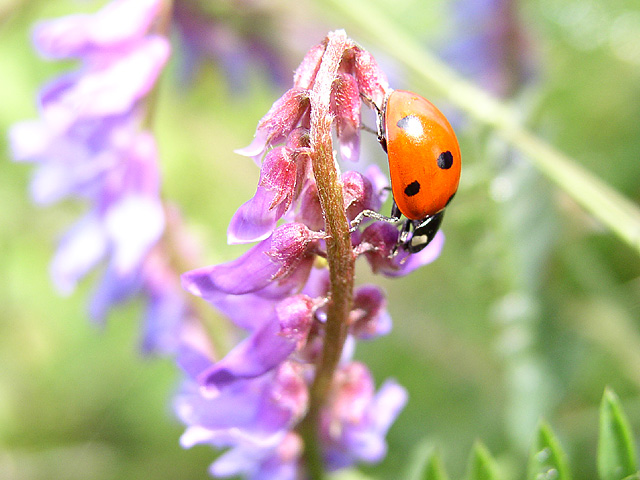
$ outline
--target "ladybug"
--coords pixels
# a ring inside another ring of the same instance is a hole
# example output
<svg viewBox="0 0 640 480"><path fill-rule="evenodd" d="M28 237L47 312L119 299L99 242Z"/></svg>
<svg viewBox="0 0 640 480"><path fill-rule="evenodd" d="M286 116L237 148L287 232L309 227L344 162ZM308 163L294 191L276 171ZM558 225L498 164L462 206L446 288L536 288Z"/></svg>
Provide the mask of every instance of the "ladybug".
<svg viewBox="0 0 640 480"><path fill-rule="evenodd" d="M458 187L461 169L461 156L458 142L450 124L442 113L430 102L421 96L409 91L395 90L387 97L383 110L379 110L378 127L378 140L388 155L391 186L394 202L391 221L398 222L402 213L406 218L399 242L410 253L418 252L427 246L434 237L441 224L446 207L454 197ZM411 229L414 233L408 239Z"/></svg>

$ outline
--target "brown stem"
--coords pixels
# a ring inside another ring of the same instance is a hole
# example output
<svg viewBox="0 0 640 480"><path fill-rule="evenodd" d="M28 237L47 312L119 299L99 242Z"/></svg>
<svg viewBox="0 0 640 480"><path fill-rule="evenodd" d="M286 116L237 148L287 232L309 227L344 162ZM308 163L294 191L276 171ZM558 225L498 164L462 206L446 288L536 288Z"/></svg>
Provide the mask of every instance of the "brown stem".
<svg viewBox="0 0 640 480"><path fill-rule="evenodd" d="M209 306L207 302L180 289L194 319L199 322L205 331L213 349L213 354L219 358L230 349L230 329L217 312ZM190 258L181 244L182 228L178 215L168 203L166 198L162 196L163 205L167 222L160 245L163 250L169 266L177 276L187 271L197 268L201 263ZM151 29L151 33L168 37L170 32L174 6L174 0L164 0L155 23ZM161 78L158 78L156 84L145 100L142 124L143 128L153 129L153 121L155 117L161 83Z"/></svg>
<svg viewBox="0 0 640 480"><path fill-rule="evenodd" d="M310 96L311 104L311 141L313 173L317 184L319 197L325 219L325 230L327 234L327 259L330 271L330 290L324 341L322 354L318 362L314 381L311 387L308 413L299 428L305 442L305 458L310 477L315 480L322 479L324 472L321 452L319 445L318 433L320 410L325 402L336 369L341 356L348 329L348 316L352 306L355 259L352 248L348 222L344 206L341 180L334 160L331 130L333 117L330 111L331 88L344 52L353 45L343 30L329 33L326 49Z"/></svg>
<svg viewBox="0 0 640 480"><path fill-rule="evenodd" d="M231 349L232 331L230 324L214 309L206 301L187 292L179 287L179 276L183 273L201 266L203 263L196 253L197 248L190 244L192 240L187 237L179 211L163 198L163 204L166 221L165 231L159 245L162 250L162 255L166 260L168 267L175 273L177 283L176 287L183 297L194 321L198 322L206 334L211 347L214 358L220 358Z"/></svg>

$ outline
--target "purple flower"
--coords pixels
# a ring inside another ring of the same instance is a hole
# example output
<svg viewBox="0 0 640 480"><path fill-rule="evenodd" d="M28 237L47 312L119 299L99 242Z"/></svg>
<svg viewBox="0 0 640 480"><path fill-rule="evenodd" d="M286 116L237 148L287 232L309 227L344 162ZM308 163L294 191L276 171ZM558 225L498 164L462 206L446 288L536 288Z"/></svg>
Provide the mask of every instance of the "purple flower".
<svg viewBox="0 0 640 480"><path fill-rule="evenodd" d="M304 174L308 169L308 132L304 129L300 129L299 135L290 135L287 145L274 148L266 156L262 166L257 191L253 198L240 207L232 219L228 229L228 240L230 244L259 241L267 237L273 230L277 223L289 209L296 193L302 189L306 179Z"/></svg>
<svg viewBox="0 0 640 480"><path fill-rule="evenodd" d="M200 443L208 443L218 448L231 447L211 467L210 471L215 476L224 477L242 474L251 479L296 479L302 447L301 439L289 429L303 416L307 406L308 396L301 365L284 361L278 368L253 379L237 382L220 391L210 392L201 388L194 380L187 380L175 401L175 408L178 415L188 427L181 439L182 446L187 447Z"/></svg>
<svg viewBox="0 0 640 480"><path fill-rule="evenodd" d="M405 250L398 248L399 234L397 227L391 224L382 222L376 222L365 228L360 237L359 244L356 250L358 254L363 254L369 263L374 273L380 273L389 277L403 276L426 264L433 262L439 255L444 244L444 234L439 230L433 240L422 250L415 254L410 254Z"/></svg>
<svg viewBox="0 0 640 480"><path fill-rule="evenodd" d="M98 13L94 15L73 15L41 24L36 29L34 36L38 49L42 55L51 58L85 57L94 54L101 55L105 50L127 45L134 41L142 39L147 33L153 21L157 18L162 4L162 0L139 0L135 2L128 0L116 0L108 4Z"/></svg>
<svg viewBox="0 0 640 480"><path fill-rule="evenodd" d="M229 243L259 242L235 260L186 272L181 279L186 290L207 300L246 332L246 337L222 358L214 362L201 354L187 353L180 362L190 377L177 404L178 415L188 426L182 441L184 447L203 442L228 450L212 465L211 473L217 476L243 475L253 479L300 478L302 444L294 429L306 412L309 392L325 340L331 294L331 279L324 260L329 255L325 215L312 165L314 128L313 89L321 74L327 41L311 49L294 74L294 83L259 122L253 142L237 153L253 158L261 172L255 196L237 210L228 229ZM406 402L406 392L393 381L386 382L377 394L370 374L363 364L350 361L356 339L366 340L388 333L392 327L383 291L373 284L356 287L346 323L348 340L319 418L320 445L327 468L338 469L359 462L379 462L386 453L385 434ZM331 86L328 115L334 123L342 159L352 161L359 159L361 99L381 105L389 90L386 78L370 55L353 45L342 53L342 60ZM352 257L364 256L374 272L390 276L404 275L435 259L441 250L443 238L441 234L426 248L413 256L400 245L398 225L365 219L351 235ZM388 181L376 166L363 169L364 173L349 170L337 176L342 195L342 208L347 219L353 221L363 210L379 210L387 195ZM273 388L281 392L273 397Z"/></svg>
<svg viewBox="0 0 640 480"><path fill-rule="evenodd" d="M252 332L250 336L240 343L221 360L217 362L210 368L201 373L199 378L200 382L208 387L219 390L236 381L258 377L273 369L286 360L306 338L311 328L315 306L313 300L303 295L299 295L292 297L287 297L271 309L272 318L268 319L262 327Z"/></svg>
<svg viewBox="0 0 640 480"><path fill-rule="evenodd" d="M392 325L391 318L386 309L386 297L380 288L374 285L363 285L354 291L354 307L350 320L352 327L352 332L357 338L366 340L379 336L385 335L391 331Z"/></svg>
<svg viewBox="0 0 640 480"><path fill-rule="evenodd" d="M342 468L359 461L374 463L380 461L386 454L386 443L384 438L389 428L406 403L407 395L406 390L390 379L375 393L372 378L366 366L357 362L351 362L343 366L336 374L334 390L331 400L322 413L321 424L321 432L326 449L327 464L331 470Z"/></svg>
<svg viewBox="0 0 640 480"><path fill-rule="evenodd" d="M112 306L140 294L148 301L148 312L144 343L145 348L169 352L176 351L188 310L175 273L167 264L157 260L159 244L167 223L165 206L160 197L159 159L155 139L145 128L146 101L169 57L170 49L168 40L154 30L164 12L162 0L115 0L93 15L75 15L40 23L35 29L33 37L37 50L49 59L78 59L80 68L51 81L40 93L39 118L15 124L8 133L14 159L34 163L36 168L31 187L32 196L38 204L48 204L67 198L80 198L88 203L88 211L61 239L51 265L51 275L56 286L64 294L72 293L81 278L99 265L106 264L104 273L90 302L90 313L95 320L102 321Z"/></svg>
<svg viewBox="0 0 640 480"><path fill-rule="evenodd" d="M183 287L193 294L214 301L219 294L241 295L260 291L265 297L275 297L287 295L299 288L301 278L307 275L313 259L312 254L322 236L308 229L305 225L297 223L283 225L274 231L272 235L255 246L236 260L224 264L206 267L185 273L182 277Z"/></svg>
<svg viewBox="0 0 640 480"><path fill-rule="evenodd" d="M295 87L287 91L280 99L275 102L269 111L259 122L253 142L248 146L242 149L236 150L236 153L254 158L257 164L261 164L261 159L268 147L285 141L299 123L308 128L309 103L308 90Z"/></svg>

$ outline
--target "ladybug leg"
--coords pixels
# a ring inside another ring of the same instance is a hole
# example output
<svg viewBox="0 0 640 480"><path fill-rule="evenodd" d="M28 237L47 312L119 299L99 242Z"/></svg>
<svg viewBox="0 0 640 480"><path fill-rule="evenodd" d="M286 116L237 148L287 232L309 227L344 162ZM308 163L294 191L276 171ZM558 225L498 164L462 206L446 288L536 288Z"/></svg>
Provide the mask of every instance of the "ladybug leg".
<svg viewBox="0 0 640 480"><path fill-rule="evenodd" d="M393 252L394 256L400 244L405 250L409 249L407 247L410 243L410 235L412 227L414 227L414 221L408 219L403 222L402 227L399 233L397 245L394 248Z"/></svg>
<svg viewBox="0 0 640 480"><path fill-rule="evenodd" d="M358 228L359 224L363 221L365 217L372 219L375 221L383 221L389 223L395 224L399 222L400 218L398 217L388 217L375 211L371 210L362 210L350 223L350 233L352 233Z"/></svg>
<svg viewBox="0 0 640 480"><path fill-rule="evenodd" d="M384 129L384 113L382 112L376 107L378 113L376 117L377 137L378 141L385 153L388 153L387 148L386 133Z"/></svg>
<svg viewBox="0 0 640 480"><path fill-rule="evenodd" d="M394 199L391 210L391 217L395 218L399 220L400 219L402 214L399 209ZM390 187L385 187L388 188Z"/></svg>

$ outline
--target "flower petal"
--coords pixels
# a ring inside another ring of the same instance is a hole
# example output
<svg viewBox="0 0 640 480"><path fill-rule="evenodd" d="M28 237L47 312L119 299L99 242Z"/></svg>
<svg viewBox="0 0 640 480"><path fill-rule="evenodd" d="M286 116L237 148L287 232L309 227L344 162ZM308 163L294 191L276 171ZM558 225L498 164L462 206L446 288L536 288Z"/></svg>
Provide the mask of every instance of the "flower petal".
<svg viewBox="0 0 640 480"><path fill-rule="evenodd" d="M167 292L163 294L153 295L150 299L146 311L144 325L144 333L142 341L142 350L146 353L152 352L167 353L173 354L179 350L182 340L181 335L187 309L184 299L175 292Z"/></svg>
<svg viewBox="0 0 640 480"><path fill-rule="evenodd" d="M272 322L267 322L261 329L257 330L231 350L223 359L217 362L200 376L201 383L218 391L239 380L255 378L269 371L285 360L295 349L297 340L280 335L281 327L274 317Z"/></svg>
<svg viewBox="0 0 640 480"><path fill-rule="evenodd" d="M94 15L85 15L81 14L68 16L39 24L34 31L34 41L41 54L49 58L63 58L83 56L99 49L112 48L139 38L146 34L149 27L161 8L161 0L138 0L134 2L127 0L114 0Z"/></svg>
<svg viewBox="0 0 640 480"><path fill-rule="evenodd" d="M249 147L235 151L247 156L252 156L256 159L260 158L269 145L273 145L284 141L288 135L296 126L304 114L308 111L309 103L308 90L295 87L286 92L273 104L271 108L258 124L256 132L256 138Z"/></svg>
<svg viewBox="0 0 640 480"><path fill-rule="evenodd" d="M275 309L278 321L281 328L281 335L296 342L300 342L305 340L312 326L313 314L318 303L302 293L286 298L278 303Z"/></svg>
<svg viewBox="0 0 640 480"><path fill-rule="evenodd" d="M342 175L343 193L344 203L348 218L351 220L357 216L362 210L371 210L378 211L381 205L378 195L375 194L373 185L365 175L355 171L347 171Z"/></svg>
<svg viewBox="0 0 640 480"><path fill-rule="evenodd" d="M442 231L438 231L433 239L424 249L417 253L411 254L403 258L399 258L392 264L391 268L386 268L379 271L384 275L390 277L395 277L404 276L423 266L433 262L438 258L444 245L445 237Z"/></svg>
<svg viewBox="0 0 640 480"><path fill-rule="evenodd" d="M381 387L370 403L366 417L366 421L352 429L347 431L346 440L347 448L356 460L374 463L381 461L387 453L387 445L385 439L388 430L406 404L408 397L406 390L393 380L387 380Z"/></svg>
<svg viewBox="0 0 640 480"><path fill-rule="evenodd" d="M305 89L311 89L315 80L326 46L326 41L316 45L309 50L296 70L294 76L294 86Z"/></svg>
<svg viewBox="0 0 640 480"><path fill-rule="evenodd" d="M272 436L280 433L290 425L293 418L299 418L300 413L306 410L308 401L307 388L299 368L284 362L279 368L267 374L253 379L240 381L229 384L226 389L215 391L205 388L195 381L187 381L175 400L175 411L182 421L190 426L199 426L215 433L216 442L219 446L234 444L235 441L247 441L259 445L268 444ZM214 441L211 437L205 441Z"/></svg>
<svg viewBox="0 0 640 480"><path fill-rule="evenodd" d="M268 153L262 165L260 179L256 193L253 198L241 206L232 219L227 232L229 244L252 242L262 240L269 236L275 227L278 221L288 209L292 202L296 181L296 166L288 149L284 147L277 147Z"/></svg>
<svg viewBox="0 0 640 480"><path fill-rule="evenodd" d="M365 176L368 178L372 185L374 194L378 197L378 201L382 204L386 201L389 193L389 181L387 176L381 170L376 164L371 164L365 171Z"/></svg>
<svg viewBox="0 0 640 480"><path fill-rule="evenodd" d="M51 265L51 274L55 285L61 293L68 294L74 290L78 281L106 255L108 243L105 230L99 217L94 213L90 213L82 219L68 231L60 243Z"/></svg>
<svg viewBox="0 0 640 480"><path fill-rule="evenodd" d="M386 308L386 299L384 294L380 287L373 285L361 285L354 293L354 308L351 314L351 331L358 339L369 339L389 333L392 327L391 317Z"/></svg>
<svg viewBox="0 0 640 480"><path fill-rule="evenodd" d="M270 236L284 212L285 205L279 204L275 209L270 209L270 205L274 202L277 193L260 186L259 186L254 196L237 210L230 222L227 231L227 240L229 244L236 244L249 243L263 240Z"/></svg>
<svg viewBox="0 0 640 480"><path fill-rule="evenodd" d="M336 126L338 139L340 142L340 150L342 158L349 161L357 161L359 156L360 132L360 113L361 101L357 81L352 75L344 73L340 73L333 85L332 92L332 112L336 117Z"/></svg>
<svg viewBox="0 0 640 480"><path fill-rule="evenodd" d="M115 272L119 275L125 275L139 267L150 248L159 240L164 228L164 213L161 202L157 199L136 194L128 194L110 207L105 216L104 221L106 232L112 245L113 251L111 262Z"/></svg>
<svg viewBox="0 0 640 480"><path fill-rule="evenodd" d="M408 401L408 395L406 389L393 380L390 379L385 381L376 394L373 400L369 413L370 418L374 421L375 430L384 436Z"/></svg>
<svg viewBox="0 0 640 480"><path fill-rule="evenodd" d="M242 295L229 294L222 292L212 292L207 299L217 309L236 325L243 329L252 331L262 327L272 316L275 303L280 300L250 293Z"/></svg>
<svg viewBox="0 0 640 480"><path fill-rule="evenodd" d="M89 314L92 320L98 323L103 323L111 307L117 304L124 302L139 293L142 283L142 279L138 271L130 272L123 276L108 267L99 284L95 290L90 300L89 309Z"/></svg>
<svg viewBox="0 0 640 480"><path fill-rule="evenodd" d="M285 224L275 230L272 235L255 246L237 259L226 263L193 270L182 275L182 283L184 288L192 294L208 299L216 299L218 291L238 295L255 292L268 286L271 282L292 272L297 265L307 256L309 249L313 247L313 240L320 238L299 222L292 224Z"/></svg>
<svg viewBox="0 0 640 480"><path fill-rule="evenodd" d="M39 120L31 120L17 123L10 127L8 134L9 136L9 141L13 159L17 161L32 161L45 152L53 140L53 133L46 122Z"/></svg>
<svg viewBox="0 0 640 480"><path fill-rule="evenodd" d="M355 49L356 55L356 65L355 72L360 92L368 99L380 108L384 101L390 90L386 76L371 54L365 50L357 48Z"/></svg>
<svg viewBox="0 0 640 480"><path fill-rule="evenodd" d="M374 273L380 273L389 277L395 277L407 275L418 268L432 262L440 255L444 242L444 236L440 230L431 242L424 249L417 253L411 254L397 245L399 234L396 226L383 222L375 222L367 227L362 233L359 247L363 252Z"/></svg>
<svg viewBox="0 0 640 480"><path fill-rule="evenodd" d="M122 114L131 110L135 102L149 93L169 56L169 43L164 37L150 36L142 40L126 54L114 55L113 59L105 64L86 69L81 75L76 75L75 80L68 76L59 80L60 85L52 84L49 93L43 100L43 107L47 110L57 110L61 112L55 115L63 117L63 111L68 117L65 121L70 124L75 119L88 118Z"/></svg>

